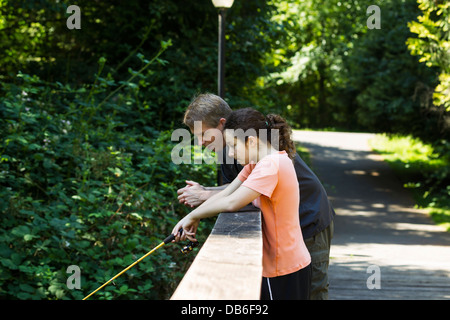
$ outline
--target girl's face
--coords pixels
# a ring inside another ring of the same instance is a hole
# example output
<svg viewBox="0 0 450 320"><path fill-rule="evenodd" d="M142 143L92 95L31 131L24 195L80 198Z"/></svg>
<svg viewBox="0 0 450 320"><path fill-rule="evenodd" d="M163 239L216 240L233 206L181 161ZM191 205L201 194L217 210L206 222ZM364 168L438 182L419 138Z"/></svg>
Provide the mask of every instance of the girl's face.
<svg viewBox="0 0 450 320"><path fill-rule="evenodd" d="M243 140L237 138L233 133L234 130L226 129L224 135L226 144L229 150L229 156L235 158L240 164L245 165L251 162L256 163L257 161L257 138L252 136L248 137L246 144Z"/></svg>

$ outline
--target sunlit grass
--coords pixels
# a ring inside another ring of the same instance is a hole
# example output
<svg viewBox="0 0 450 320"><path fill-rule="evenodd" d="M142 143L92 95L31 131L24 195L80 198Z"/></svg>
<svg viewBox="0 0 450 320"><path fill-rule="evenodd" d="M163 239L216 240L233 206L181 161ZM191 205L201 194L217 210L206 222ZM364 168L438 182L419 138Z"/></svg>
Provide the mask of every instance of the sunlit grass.
<svg viewBox="0 0 450 320"><path fill-rule="evenodd" d="M417 163L421 164L425 163L429 166L438 165L442 165L442 159L438 159L438 154L435 153L431 145L425 144L420 140L409 136L405 136L393 135L389 136L385 134L379 134L369 142L373 148L382 154L387 161L401 161L407 169L410 164Z"/></svg>
<svg viewBox="0 0 450 320"><path fill-rule="evenodd" d="M424 143L419 139L408 136L378 134L368 142L372 149L381 154L386 162L388 162L404 185L404 187L410 189L416 201L418 207L426 208L435 222L450 231L450 186L446 185L448 169L450 165L449 158L438 154L431 145Z"/></svg>

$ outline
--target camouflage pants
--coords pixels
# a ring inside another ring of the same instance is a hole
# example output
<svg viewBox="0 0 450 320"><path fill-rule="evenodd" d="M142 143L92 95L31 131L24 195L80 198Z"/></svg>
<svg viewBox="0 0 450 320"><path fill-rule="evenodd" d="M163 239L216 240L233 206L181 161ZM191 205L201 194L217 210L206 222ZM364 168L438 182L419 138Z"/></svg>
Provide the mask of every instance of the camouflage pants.
<svg viewBox="0 0 450 320"><path fill-rule="evenodd" d="M310 253L312 262L311 261L312 272L311 285L310 300L328 300L328 289L329 285L328 278L328 272L330 249L331 240L333 236L334 228L333 220L330 225L318 234L310 238L304 240L307 247Z"/></svg>

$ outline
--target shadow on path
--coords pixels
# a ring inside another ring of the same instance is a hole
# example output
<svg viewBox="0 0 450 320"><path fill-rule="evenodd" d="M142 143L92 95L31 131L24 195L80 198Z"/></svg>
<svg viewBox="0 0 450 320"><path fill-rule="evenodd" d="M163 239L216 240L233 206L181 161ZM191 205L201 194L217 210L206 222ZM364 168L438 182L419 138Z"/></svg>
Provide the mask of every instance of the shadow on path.
<svg viewBox="0 0 450 320"><path fill-rule="evenodd" d="M321 180L337 213L335 221L335 232L332 244L329 275L330 279L330 299L441 299L450 298L450 234L434 224L424 211L414 208L414 202L408 190L404 189L387 164L382 161L381 157L370 151L367 142L372 135L366 134L330 132L294 131L294 139L310 150L313 169ZM381 289L368 290L367 279L373 274L366 271L370 265L378 265L380 272Z"/></svg>

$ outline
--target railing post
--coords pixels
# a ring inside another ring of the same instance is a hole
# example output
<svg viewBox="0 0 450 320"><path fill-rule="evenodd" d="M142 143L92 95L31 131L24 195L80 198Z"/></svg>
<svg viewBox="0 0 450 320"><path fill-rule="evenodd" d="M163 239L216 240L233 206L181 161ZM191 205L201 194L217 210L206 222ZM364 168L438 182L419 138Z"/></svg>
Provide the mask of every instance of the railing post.
<svg viewBox="0 0 450 320"><path fill-rule="evenodd" d="M256 207L247 207L243 211L220 214L211 233L205 242L171 298L173 300L258 300L260 296L260 291L262 272L262 248L261 215Z"/></svg>

